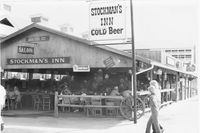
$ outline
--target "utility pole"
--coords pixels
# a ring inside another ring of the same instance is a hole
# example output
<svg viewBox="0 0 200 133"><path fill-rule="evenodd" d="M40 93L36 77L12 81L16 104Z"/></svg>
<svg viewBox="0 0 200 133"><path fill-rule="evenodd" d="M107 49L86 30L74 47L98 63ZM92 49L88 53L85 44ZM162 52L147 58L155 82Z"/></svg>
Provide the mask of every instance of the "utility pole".
<svg viewBox="0 0 200 133"><path fill-rule="evenodd" d="M136 84L136 70L135 57L135 53L134 38L134 30L133 15L133 9L132 0L130 0L130 6L131 22L131 29L132 45L132 88L133 100L132 105L134 108L134 121L135 125L137 123L136 112L137 111L136 106L136 96L137 98L136 91L137 91Z"/></svg>

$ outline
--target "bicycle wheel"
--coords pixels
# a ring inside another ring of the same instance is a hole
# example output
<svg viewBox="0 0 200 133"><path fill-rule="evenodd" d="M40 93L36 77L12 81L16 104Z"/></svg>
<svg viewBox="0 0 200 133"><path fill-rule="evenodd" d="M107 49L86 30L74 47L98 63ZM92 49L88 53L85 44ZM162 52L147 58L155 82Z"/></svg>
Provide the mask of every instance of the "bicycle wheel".
<svg viewBox="0 0 200 133"><path fill-rule="evenodd" d="M134 101L133 97L131 96L132 97L127 97L124 99L122 101L120 105L120 111L123 117L132 121L133 119L134 121L134 117L133 113L134 109L134 105L132 104ZM144 112L144 104L140 98L137 98L136 101L136 112L137 110L136 115L137 119L138 119L143 116Z"/></svg>
<svg viewBox="0 0 200 133"><path fill-rule="evenodd" d="M144 114L145 106L144 102L139 98L137 98L136 101L136 112L137 110L136 115L137 119L141 118ZM134 109L134 108L133 107L133 109Z"/></svg>

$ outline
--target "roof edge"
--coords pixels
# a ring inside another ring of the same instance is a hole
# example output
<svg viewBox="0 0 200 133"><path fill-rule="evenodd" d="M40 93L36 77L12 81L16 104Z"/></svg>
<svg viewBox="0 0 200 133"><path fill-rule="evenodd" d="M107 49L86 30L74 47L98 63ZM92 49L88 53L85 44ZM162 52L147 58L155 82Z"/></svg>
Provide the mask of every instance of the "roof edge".
<svg viewBox="0 0 200 133"><path fill-rule="evenodd" d="M33 23L29 25L9 35L5 37L1 40L1 44L2 43L22 33L26 31L31 29L32 28L36 28L59 35L63 37L68 37L70 39L86 44L89 46L93 46L93 47L102 49L117 54L130 58L132 58L132 55L126 52L122 51L112 48L109 47L104 45L96 45L94 44L98 44L98 43L91 41L89 41L85 39L78 37L77 37L73 35L67 34L57 30L53 29L49 27L44 26L37 23ZM150 60L147 58L146 58L136 55L136 58L143 61L147 63L150 63ZM93 45L91 45L92 43Z"/></svg>

